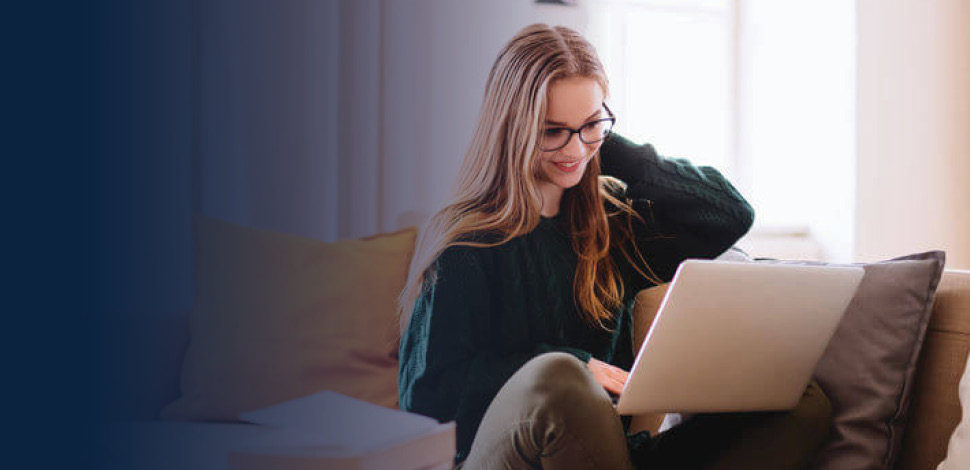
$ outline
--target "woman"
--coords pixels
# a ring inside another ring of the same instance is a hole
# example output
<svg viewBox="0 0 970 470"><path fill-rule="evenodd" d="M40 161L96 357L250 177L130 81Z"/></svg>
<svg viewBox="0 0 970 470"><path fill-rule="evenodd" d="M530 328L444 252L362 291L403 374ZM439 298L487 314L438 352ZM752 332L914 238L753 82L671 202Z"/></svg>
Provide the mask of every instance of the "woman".
<svg viewBox="0 0 970 470"><path fill-rule="evenodd" d="M625 435L629 423L616 415L610 397L621 391L633 359L631 315L634 296L641 289L669 280L680 262L687 258L715 258L748 231L754 217L751 207L716 170L658 156L650 146L638 146L610 133L615 118L605 103L609 83L592 46L570 28L531 25L515 36L499 55L489 75L480 118L460 173L455 200L432 218L420 236L400 303L403 334L400 350L399 392L401 408L457 424L457 463L464 468L587 468L622 469L706 454L697 466L717 453L681 452L682 442L704 439L729 442L718 435L733 431L738 419L697 419L653 439L645 434Z"/></svg>

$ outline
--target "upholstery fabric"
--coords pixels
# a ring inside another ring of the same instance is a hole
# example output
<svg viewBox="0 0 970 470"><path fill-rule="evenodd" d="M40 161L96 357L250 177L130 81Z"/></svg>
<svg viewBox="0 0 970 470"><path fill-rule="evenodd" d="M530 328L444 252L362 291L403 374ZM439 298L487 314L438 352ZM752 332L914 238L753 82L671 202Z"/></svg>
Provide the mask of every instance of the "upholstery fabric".
<svg viewBox="0 0 970 470"><path fill-rule="evenodd" d="M962 405L962 420L956 429L949 443L948 453L946 459L939 465L938 470L960 470L970 468L970 361L968 361L959 386L959 398Z"/></svg>
<svg viewBox="0 0 970 470"><path fill-rule="evenodd" d="M933 311L916 374L910 411L899 458L894 470L934 470L946 456L948 443L961 418L961 405L958 393L958 387L970 350L970 271L949 270L944 273L935 296Z"/></svg>

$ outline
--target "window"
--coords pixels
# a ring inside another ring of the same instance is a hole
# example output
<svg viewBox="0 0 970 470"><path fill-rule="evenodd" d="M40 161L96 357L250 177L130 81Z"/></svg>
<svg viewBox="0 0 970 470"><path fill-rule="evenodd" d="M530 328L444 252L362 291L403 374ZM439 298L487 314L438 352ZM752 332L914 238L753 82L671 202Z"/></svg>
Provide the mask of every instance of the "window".
<svg viewBox="0 0 970 470"><path fill-rule="evenodd" d="M757 210L756 226L741 245L758 256L835 260L851 260L854 254L855 150L855 8L853 2L827 0L603 0L590 9L588 36L598 49L611 80L611 103L618 117L617 131L637 141L653 143L663 155L687 157L697 164L714 165L736 184Z"/></svg>
<svg viewBox="0 0 970 470"><path fill-rule="evenodd" d="M664 155L689 156L695 163L712 165L730 174L734 166L734 51L733 2L729 0L665 1L646 1L614 0L591 12L590 38L596 44L611 80L611 101L620 117L616 131L637 141L653 143Z"/></svg>

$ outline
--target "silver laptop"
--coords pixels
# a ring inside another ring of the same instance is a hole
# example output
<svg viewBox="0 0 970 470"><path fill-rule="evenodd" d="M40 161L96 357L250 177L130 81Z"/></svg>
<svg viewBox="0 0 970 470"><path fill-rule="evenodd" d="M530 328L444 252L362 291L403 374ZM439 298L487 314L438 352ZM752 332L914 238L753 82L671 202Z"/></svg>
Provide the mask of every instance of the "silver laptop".
<svg viewBox="0 0 970 470"><path fill-rule="evenodd" d="M864 274L862 267L806 266L802 265L689 260L681 264L641 347L617 404L618 414L637 414L649 412L716 412L780 410L794 408L811 379L812 373L835 331Z"/></svg>

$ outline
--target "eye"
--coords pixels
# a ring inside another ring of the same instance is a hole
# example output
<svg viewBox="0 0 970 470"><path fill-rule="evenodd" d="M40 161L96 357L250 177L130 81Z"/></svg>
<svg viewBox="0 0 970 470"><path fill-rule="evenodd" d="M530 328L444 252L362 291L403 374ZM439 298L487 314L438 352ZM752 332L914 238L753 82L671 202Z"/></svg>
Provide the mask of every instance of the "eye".
<svg viewBox="0 0 970 470"><path fill-rule="evenodd" d="M604 137L611 130L612 122L610 119L601 119L585 124L580 131L582 137L589 143L594 142Z"/></svg>
<svg viewBox="0 0 970 470"><path fill-rule="evenodd" d="M559 137L565 134L567 130L563 128L548 128L544 130L543 135L546 137Z"/></svg>

